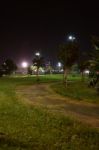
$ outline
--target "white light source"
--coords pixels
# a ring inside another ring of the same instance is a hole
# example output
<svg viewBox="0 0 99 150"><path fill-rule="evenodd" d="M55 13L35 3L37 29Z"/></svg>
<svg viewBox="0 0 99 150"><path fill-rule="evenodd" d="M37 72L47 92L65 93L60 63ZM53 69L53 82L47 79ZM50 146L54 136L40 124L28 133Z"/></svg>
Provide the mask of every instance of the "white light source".
<svg viewBox="0 0 99 150"><path fill-rule="evenodd" d="M36 56L40 56L40 53L38 52L35 53Z"/></svg>
<svg viewBox="0 0 99 150"><path fill-rule="evenodd" d="M89 74L91 72L89 70L85 70L84 72L85 74Z"/></svg>
<svg viewBox="0 0 99 150"><path fill-rule="evenodd" d="M68 39L71 40L72 40L72 36L69 36Z"/></svg>
<svg viewBox="0 0 99 150"><path fill-rule="evenodd" d="M61 67L62 65L59 61L58 63L58 67Z"/></svg>
<svg viewBox="0 0 99 150"><path fill-rule="evenodd" d="M73 41L76 39L74 36L70 35L68 38L68 40Z"/></svg>
<svg viewBox="0 0 99 150"><path fill-rule="evenodd" d="M21 64L23 68L27 68L28 67L28 63L24 61L25 62L21 62L23 63Z"/></svg>

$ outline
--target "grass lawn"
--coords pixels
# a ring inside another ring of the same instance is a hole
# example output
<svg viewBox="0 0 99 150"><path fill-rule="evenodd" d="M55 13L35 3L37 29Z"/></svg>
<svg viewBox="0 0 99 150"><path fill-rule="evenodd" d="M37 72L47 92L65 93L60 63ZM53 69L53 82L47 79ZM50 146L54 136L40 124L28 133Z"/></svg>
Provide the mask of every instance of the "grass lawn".
<svg viewBox="0 0 99 150"><path fill-rule="evenodd" d="M18 86L21 85L31 85L36 83L35 78L36 77L17 77L15 78L8 77L4 78L0 78L0 150L98 150L99 148L99 130L89 127L88 126L76 121L69 117L66 117L58 113L59 112L53 113L46 109L48 108L44 108L40 106L31 106L30 104L19 99L15 91ZM46 82L55 82L60 80L61 75L57 76L53 75L55 76L41 76L41 83ZM63 88L61 84L57 87L59 88L62 87L61 91Z"/></svg>
<svg viewBox="0 0 99 150"><path fill-rule="evenodd" d="M59 83L61 84L57 83L53 84L52 87L56 92L64 96L66 96L77 100L84 101L88 102L95 103L99 104L99 93L98 95L95 88L90 88L88 87L88 83L86 82L82 82L78 80L79 81L75 81L67 84L69 85L66 87L65 86L63 83Z"/></svg>

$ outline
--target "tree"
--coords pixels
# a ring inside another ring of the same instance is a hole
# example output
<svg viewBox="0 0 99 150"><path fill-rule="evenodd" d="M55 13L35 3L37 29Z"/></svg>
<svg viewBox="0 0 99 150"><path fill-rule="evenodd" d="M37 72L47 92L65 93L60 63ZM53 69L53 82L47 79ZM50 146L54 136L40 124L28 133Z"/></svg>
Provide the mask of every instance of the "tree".
<svg viewBox="0 0 99 150"><path fill-rule="evenodd" d="M45 66L45 70L46 74L52 74L52 71L53 69L51 65L50 61L48 61Z"/></svg>
<svg viewBox="0 0 99 150"><path fill-rule="evenodd" d="M92 50L90 52L90 58L89 62L90 64L90 68L91 76L93 77L97 76L97 72L99 72L99 38L95 36L92 36L91 43L92 41Z"/></svg>
<svg viewBox="0 0 99 150"><path fill-rule="evenodd" d="M72 65L71 70L72 75L78 74L79 72L78 64L76 63Z"/></svg>
<svg viewBox="0 0 99 150"><path fill-rule="evenodd" d="M10 74L17 70L17 65L15 64L13 60L9 59L7 59L7 61L6 59L2 65L2 69L5 70L5 74Z"/></svg>
<svg viewBox="0 0 99 150"><path fill-rule="evenodd" d="M27 68L28 74L32 75L32 71L31 66L27 66L29 67Z"/></svg>
<svg viewBox="0 0 99 150"><path fill-rule="evenodd" d="M77 61L79 54L79 47L77 42L68 42L70 43L66 43L59 46L59 50L60 50L58 54L59 61L63 64L63 68L64 72L63 80L66 84L67 87L67 79L68 73L70 70L70 69L75 62Z"/></svg>
<svg viewBox="0 0 99 150"><path fill-rule="evenodd" d="M99 38L95 36L93 36L92 39L92 49L90 53L90 67L91 75L90 75L92 78L90 84L92 84L94 88L95 86L99 94Z"/></svg>
<svg viewBox="0 0 99 150"><path fill-rule="evenodd" d="M39 68L43 66L44 65L44 61L43 57L42 57L39 55L35 55L35 56L32 62L33 62L33 66L36 66L36 71L37 81L39 81Z"/></svg>
<svg viewBox="0 0 99 150"><path fill-rule="evenodd" d="M90 62L92 63L90 63L92 67L91 68L95 71L99 71L99 38L95 36L93 36L92 39L92 46L93 48L90 55L91 57Z"/></svg>

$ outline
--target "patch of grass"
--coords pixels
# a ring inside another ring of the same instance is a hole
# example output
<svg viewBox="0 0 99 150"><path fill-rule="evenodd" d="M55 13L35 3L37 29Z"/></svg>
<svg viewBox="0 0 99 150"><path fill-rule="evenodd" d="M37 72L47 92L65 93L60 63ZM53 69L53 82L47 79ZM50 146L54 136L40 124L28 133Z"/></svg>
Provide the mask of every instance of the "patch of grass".
<svg viewBox="0 0 99 150"><path fill-rule="evenodd" d="M64 96L67 96L77 100L79 100L95 103L99 103L99 96L94 88L89 88L87 83L85 82L77 81L72 82L68 83L68 84L67 88L63 83L58 84L60 83L56 83L51 86L54 90L55 91L60 94Z"/></svg>
<svg viewBox="0 0 99 150"><path fill-rule="evenodd" d="M63 79L61 74L57 75L49 74L51 75L43 75L39 76L40 81L39 79L39 81L36 80L36 76L32 75L18 76L11 76L0 78L0 81L1 83L4 82L7 84L7 83L12 82L17 85L21 84L22 85L31 85L37 83L45 83L54 82L61 81Z"/></svg>
<svg viewBox="0 0 99 150"><path fill-rule="evenodd" d="M99 148L99 133L98 129L94 129L80 123L68 117L63 116L57 113L51 113L50 111L39 106L38 107L34 107L26 103L23 103L20 98L19 100L15 92L15 88L22 84L26 85L35 83L35 79L25 78L24 79L20 78L15 79L13 78L3 78L1 79L0 80L0 150L86 150L98 150Z"/></svg>

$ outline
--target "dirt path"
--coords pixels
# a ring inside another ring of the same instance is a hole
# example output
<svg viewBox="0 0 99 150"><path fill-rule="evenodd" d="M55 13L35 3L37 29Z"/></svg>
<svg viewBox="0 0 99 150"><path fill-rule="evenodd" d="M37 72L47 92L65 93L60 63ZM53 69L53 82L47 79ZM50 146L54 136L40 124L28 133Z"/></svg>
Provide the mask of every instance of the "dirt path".
<svg viewBox="0 0 99 150"><path fill-rule="evenodd" d="M27 101L34 105L41 105L41 106L49 108L52 111L57 111L62 113L66 115L69 115L75 118L84 123L87 123L92 126L97 127L99 128L99 105L97 105L85 102L81 102L73 100L69 98L63 97L59 95L56 93L51 89L49 84L35 84L37 85L27 86L20 86L16 91L17 95Z"/></svg>

